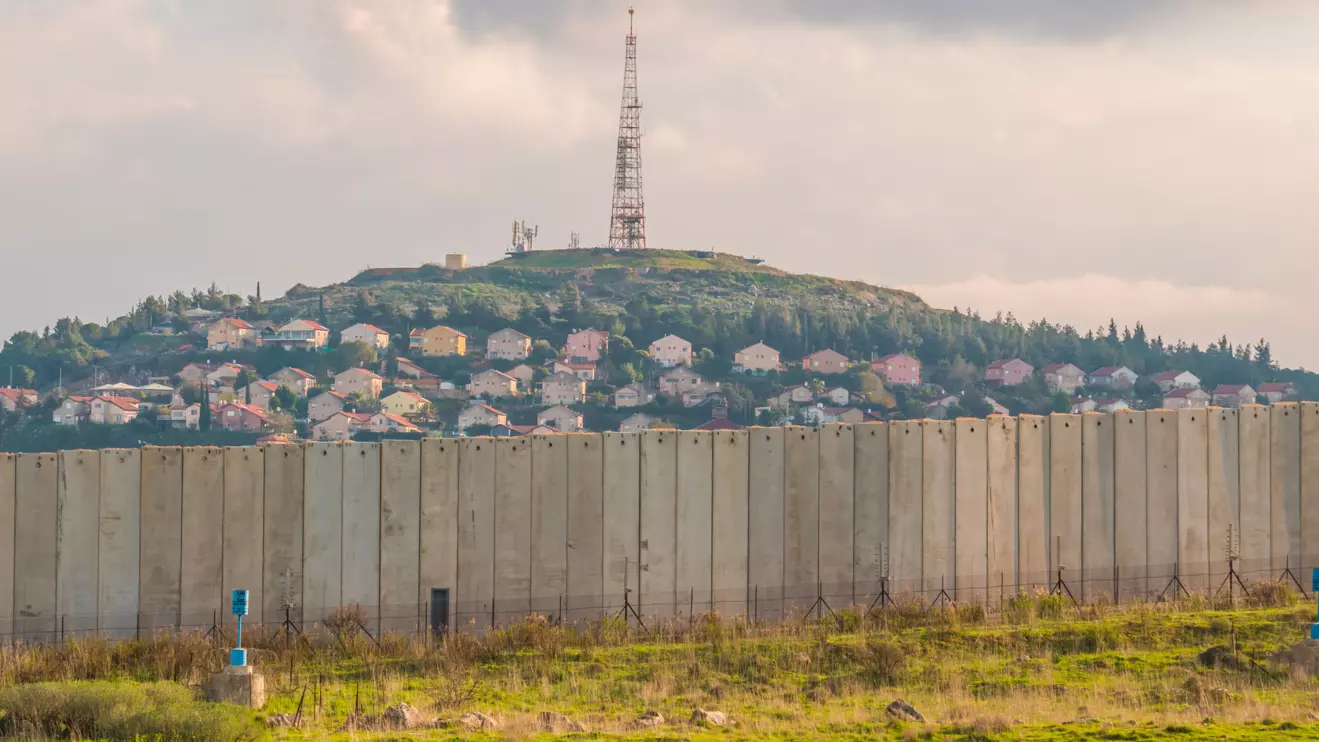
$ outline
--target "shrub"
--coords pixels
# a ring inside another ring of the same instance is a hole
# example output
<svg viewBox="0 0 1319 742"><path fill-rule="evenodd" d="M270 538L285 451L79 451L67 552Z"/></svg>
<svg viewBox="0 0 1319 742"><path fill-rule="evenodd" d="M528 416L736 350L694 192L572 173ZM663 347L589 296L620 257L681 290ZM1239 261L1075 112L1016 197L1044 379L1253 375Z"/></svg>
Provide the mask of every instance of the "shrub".
<svg viewBox="0 0 1319 742"><path fill-rule="evenodd" d="M44 736L56 738L94 738L129 739L144 738L202 740L235 740L256 738L262 731L250 711L238 707L196 703L187 688L171 682L145 683L103 682L41 683L13 686L0 690L0 709L4 714L2 733L14 735L30 727Z"/></svg>

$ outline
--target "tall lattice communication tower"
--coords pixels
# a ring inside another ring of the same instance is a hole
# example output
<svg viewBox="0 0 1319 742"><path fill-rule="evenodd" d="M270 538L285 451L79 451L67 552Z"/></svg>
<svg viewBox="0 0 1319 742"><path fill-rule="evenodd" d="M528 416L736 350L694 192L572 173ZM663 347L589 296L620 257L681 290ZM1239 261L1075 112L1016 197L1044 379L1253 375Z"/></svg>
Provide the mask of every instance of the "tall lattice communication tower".
<svg viewBox="0 0 1319 742"><path fill-rule="evenodd" d="M642 107L638 95L636 61L636 38L633 28L634 9L629 7L629 31L626 41L624 80L621 104L610 228L608 247L615 249L646 249L645 222L642 174L640 116Z"/></svg>

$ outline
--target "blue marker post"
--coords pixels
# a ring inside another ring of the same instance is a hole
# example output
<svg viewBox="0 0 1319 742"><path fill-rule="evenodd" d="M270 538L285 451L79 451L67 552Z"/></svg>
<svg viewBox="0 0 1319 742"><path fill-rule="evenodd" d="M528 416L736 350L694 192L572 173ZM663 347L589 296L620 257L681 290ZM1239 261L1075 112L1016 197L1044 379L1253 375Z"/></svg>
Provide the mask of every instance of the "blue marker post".
<svg viewBox="0 0 1319 742"><path fill-rule="evenodd" d="M1312 572L1312 594L1316 595L1317 604L1319 601L1319 568L1314 568ZM1310 639L1319 641L1319 621L1310 625ZM1319 609L1317 609L1317 620L1319 620Z"/></svg>
<svg viewBox="0 0 1319 742"><path fill-rule="evenodd" d="M237 618L237 647L232 649L230 653L231 667L246 667L246 650L242 648L241 638L242 634L242 617L248 614L248 606L249 590L234 589L232 593L232 612ZM1319 574L1318 569L1315 574Z"/></svg>

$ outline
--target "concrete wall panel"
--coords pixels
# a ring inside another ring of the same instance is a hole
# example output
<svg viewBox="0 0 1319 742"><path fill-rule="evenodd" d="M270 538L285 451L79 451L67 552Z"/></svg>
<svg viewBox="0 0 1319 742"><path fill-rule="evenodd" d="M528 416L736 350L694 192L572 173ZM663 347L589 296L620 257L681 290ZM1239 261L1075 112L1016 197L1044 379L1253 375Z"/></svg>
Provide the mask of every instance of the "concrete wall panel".
<svg viewBox="0 0 1319 742"><path fill-rule="evenodd" d="M1240 540L1240 571L1250 580L1273 579L1271 564L1272 549L1271 542L1272 517L1271 512L1270 453L1271 447L1268 408L1256 405L1247 405L1239 409L1239 460L1240 498L1239 516L1241 525Z"/></svg>
<svg viewBox="0 0 1319 742"><path fill-rule="evenodd" d="M390 440L382 442L381 485L381 542L380 557L381 571L380 594L382 629L386 631L419 631L425 617L425 607L419 599L421 455L421 441Z"/></svg>
<svg viewBox="0 0 1319 742"><path fill-rule="evenodd" d="M1305 402L1300 405L1302 453L1301 490L1301 541L1303 548L1301 567L1307 574L1312 569L1319 566L1319 403Z"/></svg>
<svg viewBox="0 0 1319 742"><path fill-rule="evenodd" d="M569 620L596 620L606 611L616 615L622 606L624 565L630 570L628 588L635 590L637 585L639 522L639 449L637 437L615 434L573 436L563 443L555 443L560 437L548 436L544 444L564 457L567 492L565 607ZM605 487L606 450L612 450L616 457L611 460L611 473L619 478L619 491L613 493ZM603 524L616 518L618 531L612 532ZM547 590L552 586L551 573L544 574ZM606 590L605 581L615 580Z"/></svg>
<svg viewBox="0 0 1319 742"><path fill-rule="evenodd" d="M787 609L790 616L802 616L811 608L817 597L817 582L820 578L819 565L819 525L820 431L816 428L792 426L785 429L784 446L784 588Z"/></svg>
<svg viewBox="0 0 1319 742"><path fill-rule="evenodd" d="M222 615L231 608L222 593L223 569L224 457L222 449L215 447L187 447L183 452L180 615L185 628L205 631L214 625L218 626ZM105 538L104 513L109 493L107 471L114 462L108 451L102 465L103 477L103 538Z"/></svg>
<svg viewBox="0 0 1319 742"><path fill-rule="evenodd" d="M854 502L853 557L854 592L858 600L869 606L881 592L889 546L888 526L889 514L889 432L884 423L865 423L854 426Z"/></svg>
<svg viewBox="0 0 1319 742"><path fill-rule="evenodd" d="M678 481L676 506L677 544L676 557L677 615L683 619L709 612L711 597L713 491L713 433L706 431L683 431L678 433L676 444Z"/></svg>
<svg viewBox="0 0 1319 742"><path fill-rule="evenodd" d="M987 600L988 572L988 443L987 420L962 418L955 421L955 533L954 556L956 589L953 597L960 602L982 602Z"/></svg>
<svg viewBox="0 0 1319 742"><path fill-rule="evenodd" d="M1028 590L1049 587L1052 579L1052 563L1048 509L1050 493L1049 463L1050 459L1050 437L1047 419L1039 416L1023 415L1018 418L1018 571L1020 588Z"/></svg>
<svg viewBox="0 0 1319 742"><path fill-rule="evenodd" d="M818 507L819 577L823 596L834 609L855 604L859 600L854 592L853 575L855 512L855 427L850 424L826 424L819 428L819 502Z"/></svg>
<svg viewBox="0 0 1319 742"><path fill-rule="evenodd" d="M449 590L450 600L449 627L454 625L453 613L457 592L458 513L459 493L459 443L452 439L427 438L422 441L422 484L420 498L419 599L431 623L442 623L444 618L431 616L432 590Z"/></svg>
<svg viewBox="0 0 1319 742"><path fill-rule="evenodd" d="M641 563L639 610L644 618L666 619L675 615L677 586L676 559L677 540L676 511L677 482L676 431L643 431L641 451L640 541Z"/></svg>
<svg viewBox="0 0 1319 742"><path fill-rule="evenodd" d="M927 420L922 423L923 444L922 535L923 547L922 580L927 599L934 599L942 588L953 594L956 588L955 559L955 513L956 427L953 421Z"/></svg>
<svg viewBox="0 0 1319 742"><path fill-rule="evenodd" d="M602 514L597 487L595 502L570 503L568 497L568 475L567 454L573 438L600 437L593 434L573 434L565 441L564 436L548 435L536 436L530 440L532 460L530 582L531 609L535 614L560 618L560 599L565 601L568 592L569 522L572 518L590 519L594 510L594 543L598 545ZM602 557L597 547L594 554L585 553L579 556L578 566L588 565L588 572L598 576ZM597 588L586 591L588 595L598 593Z"/></svg>
<svg viewBox="0 0 1319 742"><path fill-rule="evenodd" d="M78 633L97 630L97 602L99 560L100 452L87 450L62 451L59 455L59 480L57 486L57 564L56 607L66 632Z"/></svg>
<svg viewBox="0 0 1319 742"><path fill-rule="evenodd" d="M154 629L177 627L180 623L181 597L182 500L183 464L182 448L173 447L143 447L142 452L141 532L145 536L141 539L139 583L140 626L143 632ZM250 540L246 548L252 548Z"/></svg>
<svg viewBox="0 0 1319 742"><path fill-rule="evenodd" d="M915 593L923 590L923 477L924 473L922 423L918 421L902 421L889 424L889 524L888 572L891 594Z"/></svg>
<svg viewBox="0 0 1319 742"><path fill-rule="evenodd" d="M1177 410L1158 409L1146 413L1147 433L1147 585L1152 594L1158 595L1168 585L1178 561L1178 533L1177 514L1178 509L1177 462Z"/></svg>
<svg viewBox="0 0 1319 742"><path fill-rule="evenodd" d="M748 521L748 584L751 616L762 621L775 621L783 617L784 539L784 429L780 427L753 427L748 432L749 464Z"/></svg>
<svg viewBox="0 0 1319 742"><path fill-rule="evenodd" d="M1208 417L1215 411L1203 409L1184 409L1177 412L1178 440L1178 465L1177 480L1178 502L1178 559L1183 582L1187 589L1201 592L1208 589L1208 578L1210 545L1209 541L1208 442Z"/></svg>
<svg viewBox="0 0 1319 742"><path fill-rule="evenodd" d="M346 443L343 447L343 507L340 563L341 567L341 600L343 604L358 607L367 615L367 628L374 634L379 634L380 560L380 528L382 457L380 443Z"/></svg>
<svg viewBox="0 0 1319 742"><path fill-rule="evenodd" d="M461 439L459 446L458 586L455 613L456 627L478 629L490 626L495 620L493 603L495 582L495 507L496 461L494 439L483 437Z"/></svg>
<svg viewBox="0 0 1319 742"><path fill-rule="evenodd" d="M1235 542L1240 536L1239 510L1240 496L1238 434L1239 430L1238 409L1214 409L1208 411L1208 513L1209 587L1216 590L1227 574L1228 569L1226 553L1228 535L1231 534Z"/></svg>
<svg viewBox="0 0 1319 742"><path fill-rule="evenodd" d="M1115 471L1114 512L1115 562L1119 570L1116 600L1144 597L1148 590L1146 565L1147 543L1147 453L1146 449L1147 431L1146 411L1121 410L1114 414L1114 467Z"/></svg>
<svg viewBox="0 0 1319 742"><path fill-rule="evenodd" d="M301 585L305 459L305 449L299 445L280 444L265 447L265 489L263 527L264 538L263 561L263 613L265 622L273 624L289 619L300 624L302 603Z"/></svg>
<svg viewBox="0 0 1319 742"><path fill-rule="evenodd" d="M1269 406L1271 451L1270 464L1272 531L1271 535L1273 571L1279 574L1289 567L1296 576L1303 577L1298 571L1301 561L1301 474L1300 407L1294 403L1282 403Z"/></svg>
<svg viewBox="0 0 1319 742"><path fill-rule="evenodd" d="M19 454L16 461L15 522L14 546L15 556L14 589L15 631L25 639L49 641L54 638L57 625L56 586L57 580L57 489L58 469L57 456L53 454Z"/></svg>
<svg viewBox="0 0 1319 742"><path fill-rule="evenodd" d="M1065 567L1064 578L1079 583L1074 591L1078 593L1084 574L1082 552L1082 438L1081 419L1079 415L1056 414L1049 416L1050 438L1049 476L1050 483L1049 512L1051 554L1054 560L1051 566L1055 569Z"/></svg>
<svg viewBox="0 0 1319 742"><path fill-rule="evenodd" d="M605 432L599 445L602 450L594 451L587 442L570 450L569 471L573 486L589 490L594 484L594 467L601 467L603 483L603 604L606 615L617 615L624 606L625 590L630 591L628 601L635 607L640 589L641 554L640 549L640 492L641 438L639 434ZM574 605L574 614L583 607Z"/></svg>
<svg viewBox="0 0 1319 742"><path fill-rule="evenodd" d="M344 495L344 446L337 442L318 442L309 444L305 453L302 580L303 614L304 626L321 625L326 616L342 604L342 568Z"/></svg>
<svg viewBox="0 0 1319 742"><path fill-rule="evenodd" d="M990 594L992 599L1000 600L1010 597L1017 589L1018 423L1016 418L1005 416L992 416L986 420L987 432L987 526L986 547Z"/></svg>
<svg viewBox="0 0 1319 742"><path fill-rule="evenodd" d="M531 498L532 458L530 440L521 436L494 439L495 452L494 529L495 547L495 612L500 624L523 620L531 608L532 503Z"/></svg>
<svg viewBox="0 0 1319 742"><path fill-rule="evenodd" d="M254 625L262 623L262 564L263 552L257 545L257 540L264 531L264 449L259 447L231 447L224 449L223 554L222 594L227 601L233 589L249 589L249 616L245 620ZM228 614L225 618L226 625L233 626L234 618ZM143 529L143 538L148 538L149 532Z"/></svg>
<svg viewBox="0 0 1319 742"><path fill-rule="evenodd" d="M712 587L712 609L724 615L745 614L748 610L748 554L749 434L745 431L718 431L714 433L713 450L711 583Z"/></svg>
<svg viewBox="0 0 1319 742"><path fill-rule="evenodd" d="M14 630L15 522L15 475L16 456L6 453L0 453L0 636L8 637Z"/></svg>
<svg viewBox="0 0 1319 742"><path fill-rule="evenodd" d="M1114 581L1115 541L1115 443L1114 418L1108 414L1088 413L1081 417L1082 429L1082 561L1084 578L1080 587L1087 601L1103 595L1111 597L1119 591Z"/></svg>

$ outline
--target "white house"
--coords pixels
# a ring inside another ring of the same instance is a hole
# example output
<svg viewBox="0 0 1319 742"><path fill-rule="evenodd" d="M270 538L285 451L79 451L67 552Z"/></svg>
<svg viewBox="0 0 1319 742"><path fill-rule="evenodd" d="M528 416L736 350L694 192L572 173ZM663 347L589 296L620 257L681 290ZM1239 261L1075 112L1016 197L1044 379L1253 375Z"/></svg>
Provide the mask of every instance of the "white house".
<svg viewBox="0 0 1319 742"><path fill-rule="evenodd" d="M680 365L691 365L693 358L693 348L691 343L680 337L671 334L657 340L649 345L649 354L651 359L661 366L668 368Z"/></svg>
<svg viewBox="0 0 1319 742"><path fill-rule="evenodd" d="M1117 367L1106 367L1098 369L1089 375L1089 384L1094 387L1117 390L1131 388L1140 377L1130 368L1123 366Z"/></svg>
<svg viewBox="0 0 1319 742"><path fill-rule="evenodd" d="M1156 374L1152 378L1162 392L1169 392L1175 389L1183 389L1200 388L1201 379L1188 371L1171 370Z"/></svg>
<svg viewBox="0 0 1319 742"><path fill-rule="evenodd" d="M383 330L373 325L365 323L360 323L347 328L341 332L341 343L358 342L379 349L387 349L390 343L389 334Z"/></svg>

